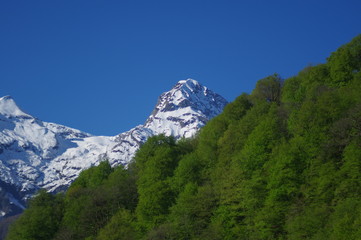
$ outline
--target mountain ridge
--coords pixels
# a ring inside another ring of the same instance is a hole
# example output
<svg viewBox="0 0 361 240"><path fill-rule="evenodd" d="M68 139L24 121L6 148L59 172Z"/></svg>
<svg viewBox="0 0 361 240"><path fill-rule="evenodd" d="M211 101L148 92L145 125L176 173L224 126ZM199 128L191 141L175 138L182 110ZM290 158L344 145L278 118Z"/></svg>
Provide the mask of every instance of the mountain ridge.
<svg viewBox="0 0 361 240"><path fill-rule="evenodd" d="M44 188L51 192L57 192L66 189L82 170L98 164L105 158L114 166L128 164L141 144L145 142L148 137L159 134L172 135L177 139L194 135L208 120L221 112L227 103L225 99L192 79L180 80L170 91L161 94L154 109L143 125L139 125L127 131L114 136L94 136L76 129L54 123L44 122L22 111L16 104L12 97L6 96L0 99L0 169L1 173L0 180L3 186L0 191L9 204L0 204L0 210L3 216L15 214L24 208L26 199L30 198L38 189ZM9 205L16 209L11 209Z"/></svg>

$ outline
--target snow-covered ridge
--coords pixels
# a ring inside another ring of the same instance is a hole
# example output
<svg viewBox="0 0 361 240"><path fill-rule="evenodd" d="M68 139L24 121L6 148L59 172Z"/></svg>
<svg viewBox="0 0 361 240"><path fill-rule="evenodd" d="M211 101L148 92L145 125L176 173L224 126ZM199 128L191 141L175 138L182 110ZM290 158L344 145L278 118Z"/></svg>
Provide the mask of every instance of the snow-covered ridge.
<svg viewBox="0 0 361 240"><path fill-rule="evenodd" d="M106 157L114 167L120 164L127 165L141 145L151 136L159 134L173 135L177 138L193 136L208 120L221 112L227 103L225 99L203 86L193 79L180 80L170 91L161 94L153 111L146 121L144 125L140 125L128 131L112 137L100 136L93 136L75 129L53 123L43 122L22 111L11 97L7 96L0 99L0 198L6 198L6 196L12 196L8 201L15 208L21 206L26 198L30 197L40 188L44 188L49 191L54 192L66 189L82 170L98 164ZM0 204L0 211L11 214L10 210Z"/></svg>

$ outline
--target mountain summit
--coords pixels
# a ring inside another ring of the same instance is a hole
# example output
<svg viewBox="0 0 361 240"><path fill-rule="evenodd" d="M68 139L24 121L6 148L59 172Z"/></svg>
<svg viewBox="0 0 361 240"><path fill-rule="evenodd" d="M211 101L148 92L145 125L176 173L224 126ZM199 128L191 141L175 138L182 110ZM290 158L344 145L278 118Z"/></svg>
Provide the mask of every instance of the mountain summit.
<svg viewBox="0 0 361 240"><path fill-rule="evenodd" d="M5 96L1 98L0 99L0 114L4 116L11 117L30 117L31 119L31 116L25 113L17 106L15 102L11 96Z"/></svg>
<svg viewBox="0 0 361 240"><path fill-rule="evenodd" d="M222 112L223 109L227 102L224 98L210 90L193 79L180 80L171 90L163 93L159 97L157 103L151 114L147 119L144 125L140 125L126 132L115 136L114 140L116 144L112 146L106 154L112 165L121 164L125 165L130 161L142 143L144 143L149 136L164 134L167 136L173 136L177 139L184 137L191 137L210 119Z"/></svg>
<svg viewBox="0 0 361 240"><path fill-rule="evenodd" d="M163 133L167 135L172 135L178 137L190 137L211 118L219 114L223 109L227 102L224 98L208 89L207 87L203 86L195 80L190 79L180 81L169 91L164 93L159 97L158 102L152 113L147 120L144 126L145 127L153 130L154 134L159 134Z"/></svg>
<svg viewBox="0 0 361 240"><path fill-rule="evenodd" d="M102 136L94 136L68 127L53 123L43 122L22 111L11 97L7 96L0 99L0 200L0 216L12 215L24 208L25 200L30 197L40 188L44 188L51 192L56 192L66 189L82 170L98 164L104 159L108 159L112 166L127 165L141 145L151 136L160 134L171 135L178 139L184 137L191 137L211 118L219 114L227 103L224 98L192 79L180 80L170 91L161 94L154 109L144 125L140 125L128 131L112 137Z"/></svg>

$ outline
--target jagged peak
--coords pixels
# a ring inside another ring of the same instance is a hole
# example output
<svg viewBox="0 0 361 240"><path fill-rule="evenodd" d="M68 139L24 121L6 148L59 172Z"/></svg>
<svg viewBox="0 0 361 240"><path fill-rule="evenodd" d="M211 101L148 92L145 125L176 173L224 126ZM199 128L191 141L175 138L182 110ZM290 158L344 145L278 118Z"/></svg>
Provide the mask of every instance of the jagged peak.
<svg viewBox="0 0 361 240"><path fill-rule="evenodd" d="M185 85L192 85L196 86L201 85L198 81L194 79L189 78L185 80L182 80L178 81L178 84Z"/></svg>
<svg viewBox="0 0 361 240"><path fill-rule="evenodd" d="M193 79L189 78L185 80L180 80L173 88L170 92L180 90L187 92L194 92L198 90L202 90L207 88L205 87L197 81Z"/></svg>
<svg viewBox="0 0 361 240"><path fill-rule="evenodd" d="M189 79L178 81L176 85L170 90L161 94L153 111L145 123L145 127L151 127L151 126L156 118L158 122L162 119L165 121L175 121L174 119L178 118L184 114L189 115L196 114L205 119L209 119L219 114L223 109L227 102L224 98L208 89L197 81L189 78Z"/></svg>
<svg viewBox="0 0 361 240"><path fill-rule="evenodd" d="M0 100L0 114L5 116L12 117L28 117L32 118L31 116L23 111L19 108L14 100L11 96L7 95L8 96L1 97Z"/></svg>

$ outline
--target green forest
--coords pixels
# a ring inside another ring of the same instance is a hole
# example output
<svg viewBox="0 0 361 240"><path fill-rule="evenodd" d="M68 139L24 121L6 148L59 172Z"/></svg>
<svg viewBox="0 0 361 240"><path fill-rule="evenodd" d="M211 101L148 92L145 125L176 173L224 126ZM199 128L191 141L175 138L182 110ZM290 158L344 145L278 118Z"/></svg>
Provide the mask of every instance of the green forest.
<svg viewBox="0 0 361 240"><path fill-rule="evenodd" d="M283 80L279 74L272 75L258 81L252 93L241 95L225 107L223 113L209 121L194 138L178 140L162 135L149 138L126 169L121 166L114 168L105 160L98 166L82 172L65 193L50 194L43 190L29 202L29 206L12 226L6 239L13 240L85 239L90 240L175 239L179 240L192 239L206 240L227 239L360 239L361 232L361 34L332 53L324 64L308 66L293 77Z"/></svg>

